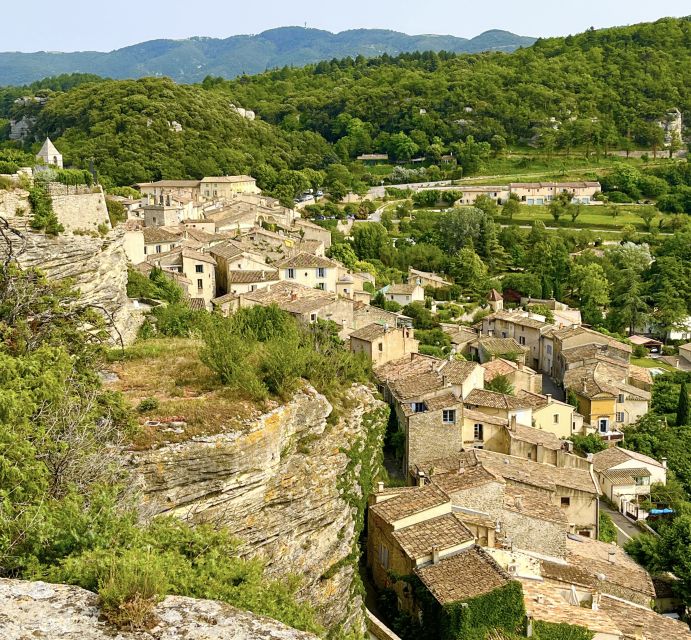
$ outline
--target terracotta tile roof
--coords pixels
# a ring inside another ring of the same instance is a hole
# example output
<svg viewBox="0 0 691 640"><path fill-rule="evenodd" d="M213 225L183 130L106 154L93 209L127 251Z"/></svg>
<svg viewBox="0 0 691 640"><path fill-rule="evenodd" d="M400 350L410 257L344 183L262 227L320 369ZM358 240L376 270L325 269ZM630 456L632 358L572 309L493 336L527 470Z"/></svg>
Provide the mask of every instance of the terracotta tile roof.
<svg viewBox="0 0 691 640"><path fill-rule="evenodd" d="M198 311L206 309L206 304L204 298L189 298L186 302L186 306L192 310Z"/></svg>
<svg viewBox="0 0 691 640"><path fill-rule="evenodd" d="M388 289L386 289L386 294L401 295L411 295L419 285L413 283L408 284L395 284L389 285Z"/></svg>
<svg viewBox="0 0 691 640"><path fill-rule="evenodd" d="M493 288L488 295L487 299L490 301L503 301L503 297L497 290Z"/></svg>
<svg viewBox="0 0 691 640"><path fill-rule="evenodd" d="M233 293L228 293L211 300L212 303L216 305L221 305L234 300L239 296Z"/></svg>
<svg viewBox="0 0 691 640"><path fill-rule="evenodd" d="M268 287L259 289L241 295L243 299L250 300L259 304L266 305L275 304L284 311L294 314L302 314L317 311L338 301L336 294L286 281L281 281Z"/></svg>
<svg viewBox="0 0 691 640"><path fill-rule="evenodd" d="M174 249L173 252L179 250L181 251L183 257L189 259L201 262L210 263L208 264L216 265L216 260L209 254L200 252L195 250L184 246L178 249Z"/></svg>
<svg viewBox="0 0 691 640"><path fill-rule="evenodd" d="M545 430L516 424L514 428L508 431L509 437L521 441L530 443L535 445L542 444L546 449L557 450L561 450L563 445L563 441L551 432Z"/></svg>
<svg viewBox="0 0 691 640"><path fill-rule="evenodd" d="M567 537L567 561L593 576L597 579L604 593L609 593L608 589L615 587L621 587L640 594L651 599L655 597L655 590L650 576L647 571L632 559L618 546L579 536L570 533ZM609 553L614 551L614 562L609 562Z"/></svg>
<svg viewBox="0 0 691 640"><path fill-rule="evenodd" d="M625 640L633 640L638 637L644 640L691 640L691 632L688 625L680 621L665 617L645 607L628 603L608 596L604 594L600 602L600 611L605 614L623 631Z"/></svg>
<svg viewBox="0 0 691 640"><path fill-rule="evenodd" d="M160 227L144 227L142 230L145 244L167 243L178 242L182 239L180 234L176 234Z"/></svg>
<svg viewBox="0 0 691 640"><path fill-rule="evenodd" d="M349 337L369 342L371 342L385 335L388 331L395 330L395 327L388 327L383 323L375 322L365 326L358 330L351 333Z"/></svg>
<svg viewBox="0 0 691 640"><path fill-rule="evenodd" d="M450 513L423 521L396 531L392 535L398 541L403 551L414 561L431 555L432 545L443 551L473 541L474 536L453 514Z"/></svg>
<svg viewBox="0 0 691 640"><path fill-rule="evenodd" d="M431 476L431 482L449 495L459 491L463 491L491 483L505 484L504 480L481 466L460 466L456 462L456 467L451 469L444 468L437 472L437 461L431 464L435 467Z"/></svg>
<svg viewBox="0 0 691 640"><path fill-rule="evenodd" d="M306 219L302 218L297 218L293 221L293 225L296 226L307 228L320 231L330 233L328 230L321 226Z"/></svg>
<svg viewBox="0 0 691 640"><path fill-rule="evenodd" d="M600 360L616 366L625 367L628 365L629 357L628 353L617 348L613 348L608 344L592 343L562 350L562 359L567 363L573 363L581 361Z"/></svg>
<svg viewBox="0 0 691 640"><path fill-rule="evenodd" d="M652 385L653 381L652 376L649 369L633 364L629 364L629 377L632 379L637 380L644 383Z"/></svg>
<svg viewBox="0 0 691 640"><path fill-rule="evenodd" d="M480 337L476 341L472 343L472 346L479 348L487 354L499 356L509 354L521 354L525 353L529 350L520 344L513 338Z"/></svg>
<svg viewBox="0 0 691 640"><path fill-rule="evenodd" d="M464 344L477 339L478 335L474 330L465 327L457 326L442 325L443 331L450 337L452 344Z"/></svg>
<svg viewBox="0 0 691 640"><path fill-rule="evenodd" d="M543 582L527 579L521 579L525 606L527 615L531 616L534 620L556 624L566 624L584 627L595 633L611 634L619 638L621 633L620 629L608 615L602 611L571 602L567 599L570 594L568 589L562 588Z"/></svg>
<svg viewBox="0 0 691 640"><path fill-rule="evenodd" d="M140 188L145 187L176 188L190 188L199 187L200 181L198 180L161 180L156 182L138 183L136 186Z"/></svg>
<svg viewBox="0 0 691 640"><path fill-rule="evenodd" d="M375 368L374 372L378 380L385 382L390 382L421 373L426 373L435 369L441 361L431 356L426 356L422 354L412 354L402 358L388 362Z"/></svg>
<svg viewBox="0 0 691 640"><path fill-rule="evenodd" d="M646 468L624 468L620 469L610 469L602 472L603 477L607 479L615 486L626 486L635 484L635 478L642 477L650 477L651 475L650 471Z"/></svg>
<svg viewBox="0 0 691 640"><path fill-rule="evenodd" d="M516 397L528 404L533 410L548 405L548 399L545 395L534 393L521 389L516 392ZM565 404L560 402L559 404Z"/></svg>
<svg viewBox="0 0 691 640"><path fill-rule="evenodd" d="M252 182L256 182L256 180L250 176L244 175L236 175L232 176L225 176L209 177L205 177L199 182L204 183L233 183Z"/></svg>
<svg viewBox="0 0 691 640"><path fill-rule="evenodd" d="M449 502L448 497L436 486L430 484L412 491L407 491L374 505L370 509L387 523L392 524L402 519L433 508L443 506Z"/></svg>
<svg viewBox="0 0 691 640"><path fill-rule="evenodd" d="M483 321L490 321L499 320L523 327L538 329L547 329L553 327L553 325L537 318L534 318L530 312L522 311L517 311L499 310L485 317Z"/></svg>
<svg viewBox="0 0 691 640"><path fill-rule="evenodd" d="M494 529L496 524L495 520L488 516L478 513L468 513L464 511L455 511L453 514L457 519L467 526L470 525L485 527L492 529Z"/></svg>
<svg viewBox="0 0 691 640"><path fill-rule="evenodd" d="M212 246L209 251L211 254L225 259L231 259L243 253L243 249L235 241L228 241Z"/></svg>
<svg viewBox="0 0 691 640"><path fill-rule="evenodd" d="M416 573L426 587L441 605L457 602L461 602L490 592L509 583L512 578L484 551L480 547L474 546L455 555L441 560L437 563L416 569Z"/></svg>
<svg viewBox="0 0 691 640"><path fill-rule="evenodd" d="M278 268L338 268L341 264L328 258L314 255L303 251L295 254L283 260L276 262L274 266Z"/></svg>
<svg viewBox="0 0 691 640"><path fill-rule="evenodd" d="M444 388L442 377L435 370L430 370L416 375L411 375L401 379L394 380L389 383L390 390L399 401L404 401L412 399L436 390Z"/></svg>
<svg viewBox="0 0 691 640"><path fill-rule="evenodd" d="M490 382L498 376L508 376L514 373L518 370L518 366L513 362L500 358L495 359L481 365L485 371L484 378L486 382Z"/></svg>
<svg viewBox="0 0 691 640"><path fill-rule="evenodd" d="M554 522L564 525L568 525L568 520L562 508L545 499L545 492L533 490L523 486L518 487L514 485L506 484L504 490L504 500L503 505L504 509L532 518Z"/></svg>
<svg viewBox="0 0 691 640"><path fill-rule="evenodd" d="M484 389L473 389L468 395L465 400L465 404L473 406L494 408L508 410L512 410L529 408L531 406L526 401L520 398Z"/></svg>
<svg viewBox="0 0 691 640"><path fill-rule="evenodd" d="M478 369L480 365L477 363L469 361L455 360L450 360L445 363L441 369L441 372L446 382L455 385L459 385L466 381L470 375Z"/></svg>
<svg viewBox="0 0 691 640"><path fill-rule="evenodd" d="M591 572L578 566L564 562L558 562L542 559L540 573L543 578L570 585L575 585L595 590L598 584L598 580Z"/></svg>
<svg viewBox="0 0 691 640"><path fill-rule="evenodd" d="M460 407L462 404L462 400L453 395L453 393L449 392L435 397L424 400L428 412L451 408Z"/></svg>
<svg viewBox="0 0 691 640"><path fill-rule="evenodd" d="M611 447L593 455L593 460L594 470L599 472L629 461L634 460L661 468L663 467L662 463L652 458L636 452L620 447Z"/></svg>
<svg viewBox="0 0 691 640"><path fill-rule="evenodd" d="M512 189L516 188L531 189L536 189L548 187L552 187L557 189L578 188L583 188L590 187L600 189L600 182L588 181L583 182L549 182L527 183L510 183L509 187Z"/></svg>
<svg viewBox="0 0 691 640"><path fill-rule="evenodd" d="M464 418L478 423L499 425L500 426L508 426L508 420L501 417L488 414L481 411L475 411L464 407L463 414Z"/></svg>
<svg viewBox="0 0 691 640"><path fill-rule="evenodd" d="M602 396L617 396L623 392L628 399L648 401L652 398L650 392L642 390L627 383L627 368L615 367L599 360L595 366L589 365L569 370L564 374L564 385L579 394L589 398L594 398Z"/></svg>
<svg viewBox="0 0 691 640"><path fill-rule="evenodd" d="M632 347L615 339L585 327L580 326L578 327L568 327L554 331L553 336L562 342L572 337L580 335L586 335L591 336L595 339L624 351L632 352Z"/></svg>
<svg viewBox="0 0 691 640"><path fill-rule="evenodd" d="M228 283L243 283L247 284L269 282L274 281L278 281L278 272L274 270L269 269L261 271L255 270L233 270L228 272Z"/></svg>
<svg viewBox="0 0 691 640"><path fill-rule="evenodd" d="M421 278L436 282L443 285L451 285L452 283L445 280L441 277L435 273L431 272L426 272L422 271L409 267L408 272L410 276L417 277L421 277Z"/></svg>

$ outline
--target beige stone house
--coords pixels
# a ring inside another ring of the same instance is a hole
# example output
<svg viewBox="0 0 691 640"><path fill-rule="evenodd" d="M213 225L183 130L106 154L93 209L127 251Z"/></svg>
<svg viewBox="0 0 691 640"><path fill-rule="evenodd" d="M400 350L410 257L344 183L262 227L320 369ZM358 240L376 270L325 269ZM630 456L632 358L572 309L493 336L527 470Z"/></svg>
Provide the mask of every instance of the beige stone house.
<svg viewBox="0 0 691 640"><path fill-rule="evenodd" d="M528 426L532 425L532 406L530 402L522 398L510 395L500 393L480 388L475 388L464 399L465 404L469 409L478 411L486 414L500 417L510 422L514 419L517 424Z"/></svg>
<svg viewBox="0 0 691 640"><path fill-rule="evenodd" d="M463 206L473 205L478 197L482 195L487 196L499 204L505 203L508 199L510 194L508 185L480 186L468 185L464 185L462 190L463 194L456 204Z"/></svg>
<svg viewBox="0 0 691 640"><path fill-rule="evenodd" d="M451 341L452 348L458 353L465 355L469 355L469 345L478 338L478 334L474 330L459 325L442 323L441 326L442 330L448 335Z"/></svg>
<svg viewBox="0 0 691 640"><path fill-rule="evenodd" d="M180 246L164 254L157 254L149 257L148 262L166 271L178 272L190 281L187 291L189 298L203 298L205 308L212 310L211 300L216 297L216 291L215 270L216 262L213 256Z"/></svg>
<svg viewBox="0 0 691 640"><path fill-rule="evenodd" d="M251 286L246 287L241 285L256 285L255 290L278 280L277 270L273 266L267 265L262 255L246 250L241 243L232 240L228 240L211 246L209 252L216 261L216 274L218 290L223 293L243 293L254 290ZM251 276L239 275L252 272Z"/></svg>
<svg viewBox="0 0 691 640"><path fill-rule="evenodd" d="M157 255L155 254L167 253L178 247L182 244L182 237L172 231L159 227L144 227L142 231L143 237L143 252L146 257Z"/></svg>
<svg viewBox="0 0 691 640"><path fill-rule="evenodd" d="M572 194L572 202L589 205L595 203L593 199L594 195L602 190L599 182L591 181L583 182L559 182L537 183L511 183L509 187L510 193L517 195L521 202L528 205L547 205L561 193L566 192Z"/></svg>
<svg viewBox="0 0 691 640"><path fill-rule="evenodd" d="M539 371L542 367L541 354L542 335L554 326L544 321L544 317L520 310L514 311L500 310L482 319L481 333L486 336L501 338L514 338L518 344L527 349L526 364Z"/></svg>
<svg viewBox="0 0 691 640"><path fill-rule="evenodd" d="M584 431L584 419L582 415L578 414L575 407L567 403L554 399L551 394L544 395L525 391L521 391L516 394L520 399L531 404L532 410L532 426L536 428L553 434L557 437L564 440L575 434L586 435Z"/></svg>
<svg viewBox="0 0 691 640"><path fill-rule="evenodd" d="M643 499L649 498L651 485L655 483L666 484L667 474L667 464L665 459L659 462L651 457L619 447L611 447L593 455L593 463L603 494L624 513L637 519L644 519L648 514L638 508L638 503Z"/></svg>
<svg viewBox="0 0 691 640"><path fill-rule="evenodd" d="M303 239L308 240L315 240L321 242L327 250L331 245L331 232L327 229L316 224L306 219L296 217L293 221L291 229L300 234Z"/></svg>
<svg viewBox="0 0 691 640"><path fill-rule="evenodd" d="M542 389L542 375L538 373L534 370L522 364L501 358L497 358L486 362L481 366L485 369L485 383L489 383L502 375L513 386L514 392L525 391L533 393L540 393Z"/></svg>
<svg viewBox="0 0 691 640"><path fill-rule="evenodd" d="M194 202L198 202L200 197L198 180L159 180L161 181L146 183L139 183L136 186L147 201L151 198L156 203L165 202L165 199L170 197L187 198Z"/></svg>
<svg viewBox="0 0 691 640"><path fill-rule="evenodd" d="M393 284L389 285L383 289L384 294L386 299L397 303L403 307L414 302L424 302L425 298L424 288L418 284L413 283L407 284Z"/></svg>
<svg viewBox="0 0 691 640"><path fill-rule="evenodd" d="M408 272L408 283L411 283L419 285L423 287L440 288L448 287L452 285L452 283L444 279L438 275L432 272L426 272L414 269L413 267L409 267Z"/></svg>
<svg viewBox="0 0 691 640"><path fill-rule="evenodd" d="M354 353L364 353L372 362L376 366L390 361L399 359L418 351L419 342L414 337L414 330L407 327L400 327L375 322L351 333L350 338L350 350Z"/></svg>
<svg viewBox="0 0 691 640"><path fill-rule="evenodd" d="M256 185L256 179L245 175L231 176L205 177L199 183L199 194L202 199L207 200L227 200L232 199L237 193L259 194L261 192Z"/></svg>
<svg viewBox="0 0 691 640"><path fill-rule="evenodd" d="M294 282L301 285L326 291L336 293L339 270L343 268L339 263L328 258L302 252L272 264L278 271L280 280Z"/></svg>
<svg viewBox="0 0 691 640"><path fill-rule="evenodd" d="M468 345L469 354L472 359L482 363L498 358L513 360L524 365L529 352L529 348L518 343L514 338L490 337L480 336Z"/></svg>

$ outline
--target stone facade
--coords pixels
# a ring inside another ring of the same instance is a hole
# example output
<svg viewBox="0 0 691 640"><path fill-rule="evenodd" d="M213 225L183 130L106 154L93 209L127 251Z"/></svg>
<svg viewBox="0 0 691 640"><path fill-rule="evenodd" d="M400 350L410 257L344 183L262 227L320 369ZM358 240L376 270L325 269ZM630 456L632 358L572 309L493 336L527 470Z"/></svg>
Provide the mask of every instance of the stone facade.
<svg viewBox="0 0 691 640"><path fill-rule="evenodd" d="M0 579L0 636L5 640L22 640L29 638L36 640L76 639L85 640L168 640L174 638L184 638L188 640L262 640L270 638L277 640L318 640L313 634L296 630L274 620L243 611L221 602L176 596L168 596L155 607L153 614L158 622L151 630L144 632L117 631L99 617L98 595L76 586Z"/></svg>
<svg viewBox="0 0 691 640"><path fill-rule="evenodd" d="M70 187L61 184L51 183L49 190L53 205L53 209L58 219L66 231L82 231L97 232L99 228L104 226L110 230L110 223L104 195L101 187L87 188Z"/></svg>
<svg viewBox="0 0 691 640"><path fill-rule="evenodd" d="M136 483L141 491L141 513L146 519L162 513L179 516L192 522L217 522L229 526L242 542L241 554L264 557L271 575L300 574L305 581L301 596L320 611L322 621L328 628L340 623L355 630L363 627L362 600L352 592L357 570L353 563L346 561L356 545L355 510L346 497L348 493L358 494L362 490L357 481L348 477L349 458L346 454L365 434L365 429L379 429L383 437L386 408L363 386L349 391L352 405L347 414L327 428L327 418L333 409L326 398L309 388L297 394L292 401L248 423L242 432L223 433L133 454L130 463ZM366 424L372 415L378 416L376 424Z"/></svg>

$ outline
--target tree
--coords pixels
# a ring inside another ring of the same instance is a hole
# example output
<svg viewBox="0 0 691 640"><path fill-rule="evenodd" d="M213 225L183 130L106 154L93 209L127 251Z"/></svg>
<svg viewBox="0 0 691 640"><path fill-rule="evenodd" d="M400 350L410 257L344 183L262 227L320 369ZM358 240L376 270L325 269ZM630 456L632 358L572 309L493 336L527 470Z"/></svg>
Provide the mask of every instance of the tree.
<svg viewBox="0 0 691 640"><path fill-rule="evenodd" d="M483 211L487 216L493 216L497 214L499 210L496 200L484 194L480 194L476 199L473 206Z"/></svg>
<svg viewBox="0 0 691 640"><path fill-rule="evenodd" d="M689 424L690 411L688 390L685 379L680 386L678 404L677 403L676 422L677 426L684 426Z"/></svg>
<svg viewBox="0 0 691 640"><path fill-rule="evenodd" d="M509 197L504 204L502 208L502 215L506 217L510 220L520 211L520 202L519 198L515 193L511 193Z"/></svg>
<svg viewBox="0 0 691 640"><path fill-rule="evenodd" d="M419 149L418 145L407 135L402 131L391 136L389 140L389 144L388 148L389 154L394 160L400 160L405 161L409 160L415 156Z"/></svg>
<svg viewBox="0 0 691 640"><path fill-rule="evenodd" d="M358 258L351 244L345 243L339 243L337 244L332 244L327 251L327 256L343 264L348 269L354 269Z"/></svg>
<svg viewBox="0 0 691 640"><path fill-rule="evenodd" d="M583 313L585 323L598 325L602 322L602 311L609 302L609 293L610 285L602 266L596 263L575 264L571 271L570 282L572 294L578 297L581 309Z"/></svg>
<svg viewBox="0 0 691 640"><path fill-rule="evenodd" d="M642 218L646 229L649 233L650 232L653 219L656 217L657 213L654 207L650 206L644 206L639 209L638 215Z"/></svg>
<svg viewBox="0 0 691 640"><path fill-rule="evenodd" d="M508 395L513 395L515 390L514 387L506 375L497 375L491 380L485 384L485 388L496 392Z"/></svg>
<svg viewBox="0 0 691 640"><path fill-rule="evenodd" d="M452 257L449 268L449 272L463 289L471 293L476 297L480 297L486 293L489 289L489 277L487 267L482 260L471 247L466 247L461 249Z"/></svg>
<svg viewBox="0 0 691 640"><path fill-rule="evenodd" d="M558 222L561 216L570 212L570 207L572 196L569 192L564 191L560 193L549 203L548 208L550 213L556 222Z"/></svg>
<svg viewBox="0 0 691 640"><path fill-rule="evenodd" d="M356 224L353 229L353 247L358 258L365 260L372 259L380 259L383 248L390 245L389 237L384 226L378 223L372 222Z"/></svg>

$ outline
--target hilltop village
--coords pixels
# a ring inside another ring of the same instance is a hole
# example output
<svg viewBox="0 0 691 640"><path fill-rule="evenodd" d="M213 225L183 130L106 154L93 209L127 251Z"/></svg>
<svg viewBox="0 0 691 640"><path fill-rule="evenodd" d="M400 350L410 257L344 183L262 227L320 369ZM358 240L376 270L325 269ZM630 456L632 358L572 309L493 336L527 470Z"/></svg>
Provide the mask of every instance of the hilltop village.
<svg viewBox="0 0 691 640"><path fill-rule="evenodd" d="M650 488L667 482L667 463L625 448L624 430L649 412L654 381L650 370L631 361L638 343L654 349L662 343L642 335L623 341L585 326L579 309L554 300L525 297L492 289L481 303L483 313L468 322L441 322L440 328L450 346L442 358L421 348L412 317L404 312L416 303L436 309L435 293L452 285L444 276L410 267L405 281L378 288L371 272L349 268L329 254L332 232L261 192L252 176L236 175L138 183L139 197L110 196L127 214L116 226L130 270L146 278L161 275L180 288L187 308L230 316L246 307L276 307L306 326L331 322L344 347L370 363L378 392L391 409L387 437L392 452L387 464L392 482L378 481L367 501L364 563L379 604L369 611L368 627L374 638L397 640L402 625L422 637L456 638L466 628L522 629L529 638L568 624L588 631L599 640L691 638L687 625L673 618L684 607L662 576L653 577L614 542L601 542L603 512L644 528L652 510ZM518 184L464 190L458 205L472 205L480 195L505 203L511 195L540 204L566 194L572 203L589 205L600 184L586 182ZM55 183L48 187L62 228L75 232L85 223L78 199L97 197L93 225L110 225L100 187L71 191ZM45 165L62 168L62 155L48 139L38 155ZM574 450L579 439L600 441L596 454ZM140 299L128 302L141 312L154 309L161 301ZM691 359L689 345L681 345L678 359ZM344 220L343 233L349 233L354 221Z"/></svg>

